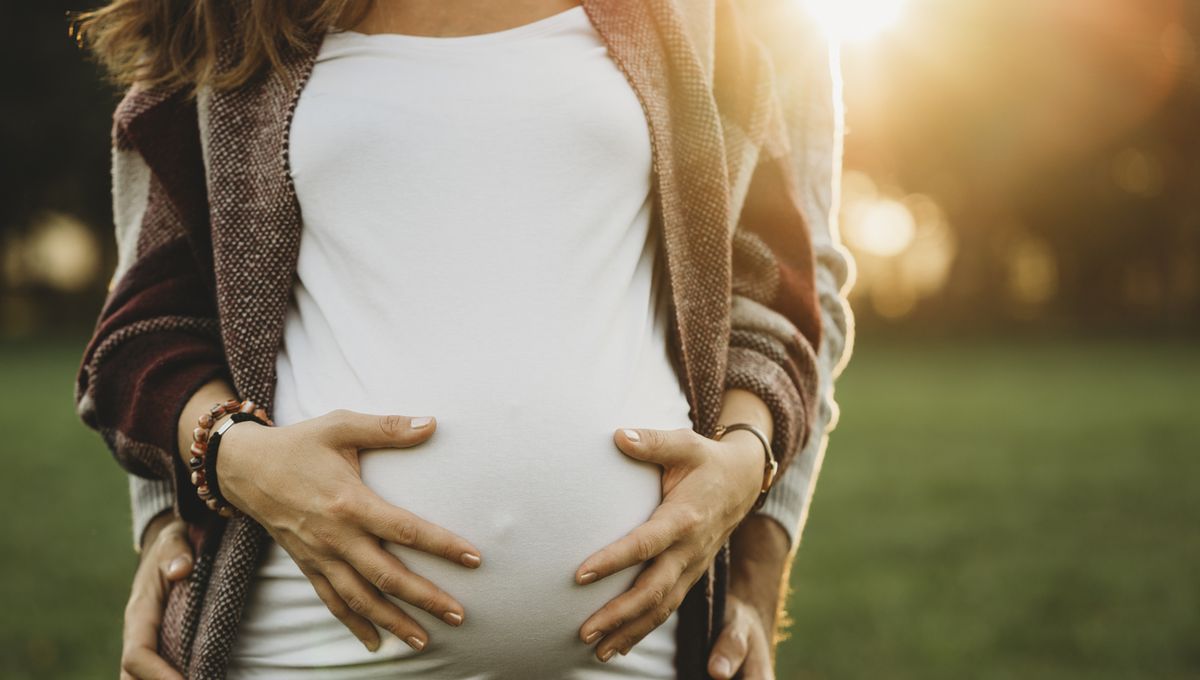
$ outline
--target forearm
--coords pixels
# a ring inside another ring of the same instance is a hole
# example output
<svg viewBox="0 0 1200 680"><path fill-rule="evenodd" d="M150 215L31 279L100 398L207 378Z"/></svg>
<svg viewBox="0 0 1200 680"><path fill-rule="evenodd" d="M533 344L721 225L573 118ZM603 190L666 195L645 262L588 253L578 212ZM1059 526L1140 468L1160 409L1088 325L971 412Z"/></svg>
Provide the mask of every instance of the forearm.
<svg viewBox="0 0 1200 680"><path fill-rule="evenodd" d="M730 592L761 614L764 629L768 632L773 665L779 635L776 631L781 621L788 594L788 588L793 555L788 534L777 521L767 515L753 514L746 519L731 536Z"/></svg>

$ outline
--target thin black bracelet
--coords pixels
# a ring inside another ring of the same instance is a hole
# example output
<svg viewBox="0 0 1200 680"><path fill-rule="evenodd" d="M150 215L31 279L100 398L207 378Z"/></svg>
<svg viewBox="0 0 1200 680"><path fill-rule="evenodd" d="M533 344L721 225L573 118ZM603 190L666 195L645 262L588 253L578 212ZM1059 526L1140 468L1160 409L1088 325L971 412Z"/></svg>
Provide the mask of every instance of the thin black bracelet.
<svg viewBox="0 0 1200 680"><path fill-rule="evenodd" d="M223 508L229 508L234 511L238 510L223 496L220 490L216 469L220 441L224 432L238 422L253 421L265 426L270 426L266 422L251 413L236 412L231 414L229 420L216 429L209 437L207 451L204 457L204 474L210 497L206 502L210 509L218 511Z"/></svg>

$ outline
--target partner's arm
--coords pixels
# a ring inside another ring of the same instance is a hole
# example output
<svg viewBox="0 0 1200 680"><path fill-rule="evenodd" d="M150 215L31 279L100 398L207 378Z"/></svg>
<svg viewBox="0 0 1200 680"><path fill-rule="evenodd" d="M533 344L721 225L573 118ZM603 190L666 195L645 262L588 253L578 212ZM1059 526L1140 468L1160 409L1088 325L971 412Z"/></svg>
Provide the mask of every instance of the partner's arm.
<svg viewBox="0 0 1200 680"><path fill-rule="evenodd" d="M185 401L200 385L226 372L212 290L208 287L193 255L192 234L203 232L202 226L188 221L193 216L173 208L166 187L120 122L121 107L131 99L127 97L114 113L111 143L113 205L118 262L92 336L87 344L76 375L75 409L82 421L100 434L117 461L132 475L151 482L157 506L167 502L182 514L194 516L207 511L186 485L187 472L176 456L178 414ZM176 154L192 154L200 162L198 135L174 139ZM181 116L195 115L185 109Z"/></svg>
<svg viewBox="0 0 1200 680"><path fill-rule="evenodd" d="M744 4L755 32L771 54L776 84L788 129L792 162L798 195L813 246L815 282L821 320L822 337L817 353L818 395L811 435L792 466L781 473L758 514L774 518L787 534L793 553L798 546L829 433L836 424L837 405L834 399L834 380L848 359L853 338L853 318L847 299L853 265L850 253L842 246L837 230L837 208L842 160L843 112L839 46L798 3L763 0Z"/></svg>
<svg viewBox="0 0 1200 680"><path fill-rule="evenodd" d="M843 113L838 44L829 40L810 17L798 14L798 5L758 2L755 25L773 54L777 84L787 117L800 195L813 242L816 265L816 286L822 319L822 341L818 351L819 401L812 434L793 465L778 478L763 507L748 516L731 537L731 595L755 611L766 637L769 662L753 664L758 668L773 668L777 643L783 638L792 561L797 551L830 432L836 424L837 405L834 399L834 381L849 357L853 334L853 319L846 297L853 261L840 242L837 230L837 200L842 157ZM754 651L747 644L724 635L710 659L710 669L717 669L718 656L740 656L730 662L728 678L744 662L749 674Z"/></svg>

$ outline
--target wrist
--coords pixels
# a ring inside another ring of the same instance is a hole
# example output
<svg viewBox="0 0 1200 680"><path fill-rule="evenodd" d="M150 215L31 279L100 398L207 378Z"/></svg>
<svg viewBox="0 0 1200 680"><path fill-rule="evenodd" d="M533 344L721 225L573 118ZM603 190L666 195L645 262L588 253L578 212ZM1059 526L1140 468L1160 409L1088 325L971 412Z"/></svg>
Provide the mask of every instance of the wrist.
<svg viewBox="0 0 1200 680"><path fill-rule="evenodd" d="M222 492L217 467L225 432L231 430L233 426L245 421L255 421L268 426L273 424L266 411L252 400L231 398L212 405L197 418L197 425L193 431L193 438L189 451L188 467L190 481L198 497L209 510L225 518L235 517L238 507L231 504Z"/></svg>
<svg viewBox="0 0 1200 680"><path fill-rule="evenodd" d="M734 462L738 471L733 477L739 480L745 480L742 487L739 521L743 520L755 509L759 508L765 496L764 485L769 484L768 470L772 469L772 456L761 438L751 431L737 427L726 430L722 429L733 423L722 423L713 435L728 448L727 458Z"/></svg>
<svg viewBox="0 0 1200 680"><path fill-rule="evenodd" d="M178 452L182 461L186 465L191 457L190 451L193 441L194 433L199 417L210 410L212 404L236 398L234 390L224 378L214 378L199 389L190 397L181 412L178 427Z"/></svg>
<svg viewBox="0 0 1200 680"><path fill-rule="evenodd" d="M771 444L774 433L774 423L769 407L755 392L741 388L731 388L724 391L722 407L717 422L726 425L741 423L752 426L762 434L762 439L753 432L743 429L728 430L721 434L713 433L721 440L735 444L739 459L756 468L756 483L752 498L748 498L747 513L759 507L765 496L762 490L773 458Z"/></svg>
<svg viewBox="0 0 1200 680"><path fill-rule="evenodd" d="M222 495L227 502L239 510L246 511L245 497L238 491L244 491L242 482L252 477L243 470L245 457L241 455L243 451L258 448L246 440L252 440L259 430L269 430L268 426L249 420L230 424L220 436L219 451L213 469ZM233 414L227 414L214 421L213 432L218 431L225 423L231 419Z"/></svg>

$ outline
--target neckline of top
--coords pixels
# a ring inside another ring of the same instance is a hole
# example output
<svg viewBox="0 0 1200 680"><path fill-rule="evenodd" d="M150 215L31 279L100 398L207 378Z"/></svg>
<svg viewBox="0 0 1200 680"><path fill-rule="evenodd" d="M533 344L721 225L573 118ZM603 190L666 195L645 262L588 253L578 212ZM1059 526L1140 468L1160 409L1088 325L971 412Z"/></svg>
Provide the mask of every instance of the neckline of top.
<svg viewBox="0 0 1200 680"><path fill-rule="evenodd" d="M442 47L471 46L498 42L541 34L586 15L580 3L570 8L531 22L507 29L484 33L455 36L431 36L396 33L363 33L347 29L330 28L327 33L328 37L340 36L362 41L403 45Z"/></svg>

